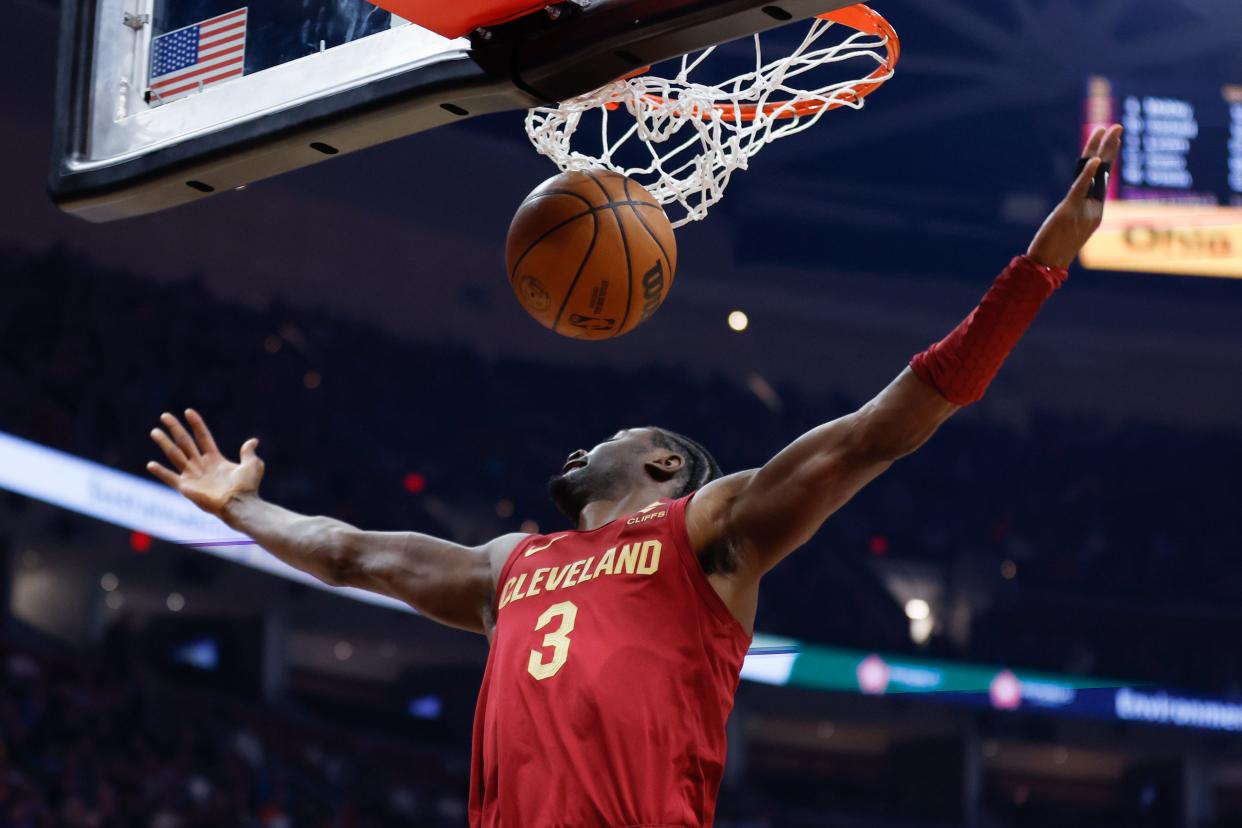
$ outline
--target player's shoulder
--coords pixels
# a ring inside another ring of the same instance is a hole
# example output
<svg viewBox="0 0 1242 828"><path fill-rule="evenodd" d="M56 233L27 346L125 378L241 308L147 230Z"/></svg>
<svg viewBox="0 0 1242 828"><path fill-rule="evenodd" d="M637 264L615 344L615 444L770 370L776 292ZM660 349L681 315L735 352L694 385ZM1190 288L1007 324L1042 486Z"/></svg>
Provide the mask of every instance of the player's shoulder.
<svg viewBox="0 0 1242 828"><path fill-rule="evenodd" d="M686 506L687 518L714 520L722 519L742 492L747 488L756 473L757 469L749 469L721 477L708 483L692 495Z"/></svg>
<svg viewBox="0 0 1242 828"><path fill-rule="evenodd" d="M684 517L687 533L696 552L715 543L726 534L733 506L754 477L756 470L750 469L725 476L708 483L692 495L686 504Z"/></svg>
<svg viewBox="0 0 1242 828"><path fill-rule="evenodd" d="M518 533L509 533L498 537L484 544L480 549L488 557L493 572L498 573L515 550L522 542L536 536L530 533L516 532Z"/></svg>

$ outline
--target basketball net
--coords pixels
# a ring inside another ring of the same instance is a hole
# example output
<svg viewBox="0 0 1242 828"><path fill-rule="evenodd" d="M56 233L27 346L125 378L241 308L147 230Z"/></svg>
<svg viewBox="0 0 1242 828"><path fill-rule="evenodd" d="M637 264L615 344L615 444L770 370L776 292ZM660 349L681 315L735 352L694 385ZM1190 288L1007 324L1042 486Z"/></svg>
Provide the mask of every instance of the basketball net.
<svg viewBox="0 0 1242 828"><path fill-rule="evenodd" d="M750 158L773 141L812 128L827 111L843 107L861 109L868 94L893 76L901 45L888 22L866 6L856 5L816 18L799 46L790 55L765 62L759 35L753 35L755 58L752 70L715 84L690 79L717 47L682 56L678 73L669 79L647 74L617 80L593 92L551 106L530 109L525 128L537 151L551 159L563 171L602 167L629 176L643 184L662 205L681 208L670 213L674 228L705 218L711 206L720 201L734 171L747 169ZM866 66L870 74L804 89L813 79L806 75L830 64ZM584 130L577 147L572 145L587 113L598 112L603 124L590 148L585 147L596 129ZM617 157L637 143L646 147L635 166L624 166ZM840 42L827 42L842 29L852 32Z"/></svg>

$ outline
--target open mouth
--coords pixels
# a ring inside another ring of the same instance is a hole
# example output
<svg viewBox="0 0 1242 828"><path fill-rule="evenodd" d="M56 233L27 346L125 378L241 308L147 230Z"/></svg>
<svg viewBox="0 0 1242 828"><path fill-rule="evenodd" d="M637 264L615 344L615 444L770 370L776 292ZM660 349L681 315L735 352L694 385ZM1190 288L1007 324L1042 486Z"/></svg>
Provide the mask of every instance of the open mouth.
<svg viewBox="0 0 1242 828"><path fill-rule="evenodd" d="M588 461L584 458L577 459L571 460L565 464L562 470L562 474L566 474L575 469L585 467Z"/></svg>

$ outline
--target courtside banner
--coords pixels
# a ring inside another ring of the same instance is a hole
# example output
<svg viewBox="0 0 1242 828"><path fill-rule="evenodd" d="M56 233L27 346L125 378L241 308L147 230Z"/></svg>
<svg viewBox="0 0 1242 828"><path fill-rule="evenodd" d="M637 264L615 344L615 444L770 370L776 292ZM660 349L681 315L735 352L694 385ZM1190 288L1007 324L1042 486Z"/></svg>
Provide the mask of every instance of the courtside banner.
<svg viewBox="0 0 1242 828"><path fill-rule="evenodd" d="M1226 732L1242 732L1242 701L1190 695L1176 691L1101 678L1040 673L994 666L937 661L808 644L794 640L756 634L741 677L757 683L878 696L923 694L932 703L1090 719L1122 721Z"/></svg>
<svg viewBox="0 0 1242 828"><path fill-rule="evenodd" d="M127 474L87 460L0 432L0 488L166 541L195 548L213 556L373 604L409 612L413 610L398 600L357 589L332 587L268 554L247 538L201 510L163 484Z"/></svg>
<svg viewBox="0 0 1242 828"><path fill-rule="evenodd" d="M1242 703L1188 696L1157 689L1120 688L1112 699L1115 716L1121 720L1233 732L1242 732Z"/></svg>

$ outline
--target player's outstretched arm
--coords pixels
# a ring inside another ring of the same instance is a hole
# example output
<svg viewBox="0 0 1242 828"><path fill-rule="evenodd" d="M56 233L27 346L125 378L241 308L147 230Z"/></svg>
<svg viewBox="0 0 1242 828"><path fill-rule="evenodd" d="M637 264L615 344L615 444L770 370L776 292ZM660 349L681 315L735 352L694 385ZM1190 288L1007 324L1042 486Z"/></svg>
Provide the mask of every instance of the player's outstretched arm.
<svg viewBox="0 0 1242 828"><path fill-rule="evenodd" d="M249 439L241 448L239 463L223 457L203 419L193 410L185 411L189 430L173 415L166 413L160 418L164 428L153 429L150 436L163 451L173 470L153 461L146 466L152 474L203 509L249 537L274 556L334 586L354 586L403 600L428 617L448 625L481 633L488 629L493 585L493 559L502 560L521 536L506 536L482 547L467 547L418 533L367 532L331 518L301 515L262 500L258 492L265 465L257 454L258 439Z"/></svg>
<svg viewBox="0 0 1242 828"><path fill-rule="evenodd" d="M808 541L828 517L897 460L921 446L958 408L907 368L882 392L857 411L806 432L760 468L731 475L707 485L693 500L687 513L687 527L694 547L700 551L727 541L742 580L756 580L792 551Z"/></svg>
<svg viewBox="0 0 1242 828"><path fill-rule="evenodd" d="M917 356L891 384L858 411L802 435L761 468L727 477L706 486L693 500L686 519L692 542L699 551L727 543L743 580L755 580L812 536L829 516L898 459L916 450L959 408L979 399L1048 296L1066 279L1067 269L1102 221L1106 180L1100 165L1113 163L1120 150L1121 127L1096 130L1084 148L1082 169L1070 189L1039 230L1025 255L1015 258L969 316L948 337Z"/></svg>

